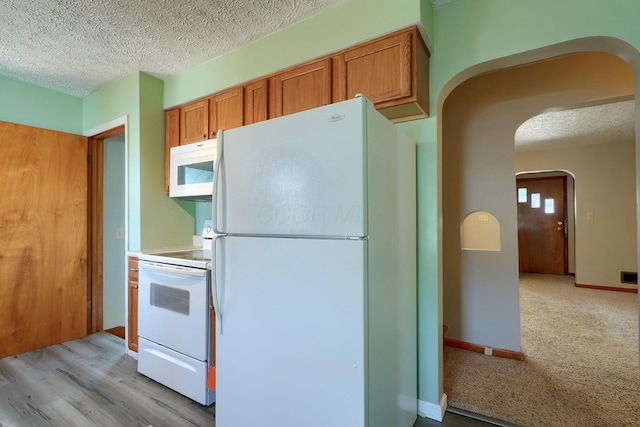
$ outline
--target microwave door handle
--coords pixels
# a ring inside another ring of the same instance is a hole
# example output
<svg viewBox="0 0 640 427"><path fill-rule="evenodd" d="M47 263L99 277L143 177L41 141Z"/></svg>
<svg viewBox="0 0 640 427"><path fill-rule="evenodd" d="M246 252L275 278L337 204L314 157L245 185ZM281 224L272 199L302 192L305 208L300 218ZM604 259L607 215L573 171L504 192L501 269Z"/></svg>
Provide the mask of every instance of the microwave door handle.
<svg viewBox="0 0 640 427"><path fill-rule="evenodd" d="M215 234L225 234L218 229L218 189L221 179L220 173L222 169L222 164L224 160L224 130L221 129L218 133L217 144L217 155L214 170L214 178L212 196L213 201L212 216L213 230Z"/></svg>

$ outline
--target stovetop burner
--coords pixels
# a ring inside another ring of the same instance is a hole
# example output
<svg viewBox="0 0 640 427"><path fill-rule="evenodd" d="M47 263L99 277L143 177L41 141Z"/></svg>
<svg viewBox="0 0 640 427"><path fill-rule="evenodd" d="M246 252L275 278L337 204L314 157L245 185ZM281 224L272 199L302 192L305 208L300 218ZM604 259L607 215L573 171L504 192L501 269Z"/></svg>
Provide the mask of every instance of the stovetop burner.
<svg viewBox="0 0 640 427"><path fill-rule="evenodd" d="M156 251L144 252L139 255L139 259L143 260L180 266L191 267L205 269L211 269L211 264L212 256L211 249L212 239L214 236L211 220L206 220L202 231L203 245L201 248L169 250L165 251Z"/></svg>
<svg viewBox="0 0 640 427"><path fill-rule="evenodd" d="M201 261L211 261L212 256L211 251L199 249L192 250L188 250L172 252L165 252L157 254L156 255L164 257L175 258L186 260Z"/></svg>

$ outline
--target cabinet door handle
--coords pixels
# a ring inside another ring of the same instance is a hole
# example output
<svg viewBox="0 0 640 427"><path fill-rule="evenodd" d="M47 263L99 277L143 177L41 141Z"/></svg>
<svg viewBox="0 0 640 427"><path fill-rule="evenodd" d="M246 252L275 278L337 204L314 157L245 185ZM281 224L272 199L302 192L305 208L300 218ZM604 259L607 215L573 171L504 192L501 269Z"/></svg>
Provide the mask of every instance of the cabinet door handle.
<svg viewBox="0 0 640 427"><path fill-rule="evenodd" d="M134 272L140 271L137 269L139 268L129 268L129 271Z"/></svg>
<svg viewBox="0 0 640 427"><path fill-rule="evenodd" d="M134 289L138 289L138 285L134 285L132 286Z"/></svg>

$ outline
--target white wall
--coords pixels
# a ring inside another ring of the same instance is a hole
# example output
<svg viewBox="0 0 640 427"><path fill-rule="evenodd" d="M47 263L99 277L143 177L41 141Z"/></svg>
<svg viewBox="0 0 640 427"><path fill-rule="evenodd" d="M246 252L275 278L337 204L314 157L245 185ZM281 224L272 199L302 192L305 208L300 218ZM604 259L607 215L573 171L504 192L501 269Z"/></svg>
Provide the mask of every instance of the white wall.
<svg viewBox="0 0 640 427"><path fill-rule="evenodd" d="M620 283L620 271L637 271L636 230L635 141L629 141L624 143L589 145L571 148L516 152L516 171L551 169L560 169L569 171L575 175L576 215L575 238L575 265L576 283L592 285L635 288L637 286ZM589 219L588 213L593 213L593 219Z"/></svg>

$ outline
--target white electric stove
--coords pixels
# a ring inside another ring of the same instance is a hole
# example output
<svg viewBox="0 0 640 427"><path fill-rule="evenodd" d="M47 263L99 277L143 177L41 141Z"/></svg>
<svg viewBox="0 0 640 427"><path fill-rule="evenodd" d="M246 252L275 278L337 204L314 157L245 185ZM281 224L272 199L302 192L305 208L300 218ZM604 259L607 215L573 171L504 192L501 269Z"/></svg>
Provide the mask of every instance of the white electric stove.
<svg viewBox="0 0 640 427"><path fill-rule="evenodd" d="M184 250L142 253L139 258L138 331L139 338L138 357L138 372L204 405L209 405L215 402L215 392L206 388L207 376L215 355L211 347L212 313L210 294L211 272L211 246L213 235L210 222L207 222L203 230L203 247Z"/></svg>

